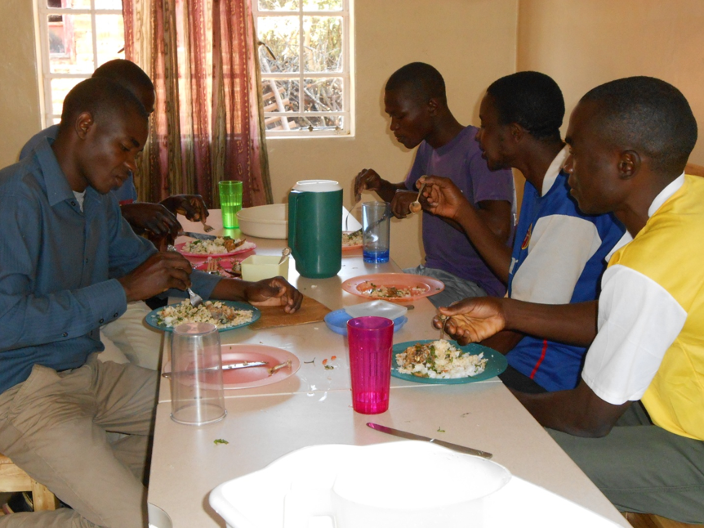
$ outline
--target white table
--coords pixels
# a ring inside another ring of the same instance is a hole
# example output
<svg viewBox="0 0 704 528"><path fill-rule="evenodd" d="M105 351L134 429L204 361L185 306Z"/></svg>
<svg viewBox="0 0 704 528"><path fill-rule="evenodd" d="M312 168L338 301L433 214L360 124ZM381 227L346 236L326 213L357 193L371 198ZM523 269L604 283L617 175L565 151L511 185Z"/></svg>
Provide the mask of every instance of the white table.
<svg viewBox="0 0 704 528"><path fill-rule="evenodd" d="M365 445L398 440L370 429L365 424L370 421L476 448L493 453L493 460L507 467L513 474L568 499L624 526L628 523L511 394L498 379L460 385L432 385L418 384L392 378L389 412L368 416L355 413L352 408L346 338L332 332L322 322L253 332L246 328L220 334L224 343L257 343L283 348L296 354L303 364L297 375L279 383L253 389L227 391L227 417L221 422L200 427L184 426L171 421L168 382L162 383L157 415L148 501L168 514L171 522L162 521L158 527L197 528L225 526L224 522L208 505L208 493L221 483L263 468L278 458L301 447L322 444L342 444ZM342 291L340 284L346 279L360 274L399 271L393 263L376 267L365 265L359 254L343 257L343 267L338 277L320 280L300 278L291 265L288 279L304 293L333 309L365 301ZM439 332L429 324L435 310L430 301L413 301L414 309L408 312L409 321L394 337L394 343L439 337ZM280 240L253 239L257 244L257 254L279 254L285 242ZM336 354L338 369L324 370L320 360ZM207 223L219 228L219 215L213 213ZM214 444L214 439L226 439L229 445ZM188 223L188 230L198 230L200 226Z"/></svg>

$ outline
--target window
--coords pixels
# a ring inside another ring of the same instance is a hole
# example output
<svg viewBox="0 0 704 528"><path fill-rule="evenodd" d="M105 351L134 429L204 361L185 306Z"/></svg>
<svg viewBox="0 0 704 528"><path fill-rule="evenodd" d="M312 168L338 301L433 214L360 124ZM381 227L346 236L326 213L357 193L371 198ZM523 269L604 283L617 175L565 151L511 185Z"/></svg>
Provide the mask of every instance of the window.
<svg viewBox="0 0 704 528"><path fill-rule="evenodd" d="M79 82L90 77L96 68L107 61L124 57L124 39L122 9L122 0L38 0L38 23L42 77L44 104L44 126L59 123L64 97Z"/></svg>
<svg viewBox="0 0 704 528"><path fill-rule="evenodd" d="M350 135L353 131L351 104L352 98L351 8L353 0L254 0L254 5L258 37L260 41L259 55L267 137L331 135Z"/></svg>

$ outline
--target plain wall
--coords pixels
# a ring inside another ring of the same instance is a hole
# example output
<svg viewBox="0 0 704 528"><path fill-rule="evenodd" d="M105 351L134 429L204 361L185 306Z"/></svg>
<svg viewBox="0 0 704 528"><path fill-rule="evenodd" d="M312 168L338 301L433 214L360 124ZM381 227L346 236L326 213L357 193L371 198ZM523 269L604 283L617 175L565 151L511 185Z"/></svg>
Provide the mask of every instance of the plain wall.
<svg viewBox="0 0 704 528"><path fill-rule="evenodd" d="M564 91L567 113L563 130L564 134L570 113L579 100L589 89L608 81L628 76L643 75L661 78L679 88L688 100L700 127L700 138L704 131L704 31L704 2L700 0L520 0L517 63L518 70L537 70L552 76ZM699 140L690 158L693 163L704 164L704 142Z"/></svg>

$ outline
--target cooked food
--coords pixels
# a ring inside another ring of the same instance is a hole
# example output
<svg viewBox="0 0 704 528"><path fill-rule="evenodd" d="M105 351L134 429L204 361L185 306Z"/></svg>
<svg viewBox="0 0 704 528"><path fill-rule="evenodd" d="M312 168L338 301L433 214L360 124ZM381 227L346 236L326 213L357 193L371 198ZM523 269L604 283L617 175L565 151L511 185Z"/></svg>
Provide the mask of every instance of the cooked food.
<svg viewBox="0 0 704 528"><path fill-rule="evenodd" d="M352 232L342 232L342 246L344 247L359 246L363 244L363 240L362 229Z"/></svg>
<svg viewBox="0 0 704 528"><path fill-rule="evenodd" d="M412 287L405 287L401 288L393 286L378 285L371 282L362 282L357 288L359 292L371 298L392 299L410 298L415 296L422 295L428 290L427 286L423 285Z"/></svg>
<svg viewBox="0 0 704 528"><path fill-rule="evenodd" d="M182 250L187 253L194 254L212 255L213 254L225 254L233 251L238 247L242 245L246 240L245 238L233 239L230 237L218 237L213 240L195 240L185 243Z"/></svg>
<svg viewBox="0 0 704 528"><path fill-rule="evenodd" d="M488 360L483 357L483 353L476 355L466 353L446 340L439 340L429 343L418 343L409 347L403 352L396 355L396 359L398 366L398 372L426 378L437 378L444 379L469 377L478 375L484 371Z"/></svg>
<svg viewBox="0 0 704 528"><path fill-rule="evenodd" d="M239 325L251 321L253 317L253 311L236 309L219 301L207 301L195 308L191 304L190 299L186 299L179 304L171 305L167 306L157 314L157 322L159 325L171 328L182 323L195 322L212 323L218 328L226 328Z"/></svg>

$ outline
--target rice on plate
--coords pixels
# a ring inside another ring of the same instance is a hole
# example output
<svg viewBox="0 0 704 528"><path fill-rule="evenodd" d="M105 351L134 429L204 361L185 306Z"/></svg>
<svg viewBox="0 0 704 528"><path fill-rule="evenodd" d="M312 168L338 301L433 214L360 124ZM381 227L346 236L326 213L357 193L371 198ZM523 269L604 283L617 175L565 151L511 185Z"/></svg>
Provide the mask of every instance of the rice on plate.
<svg viewBox="0 0 704 528"><path fill-rule="evenodd" d="M463 353L463 351L445 339L426 343L417 343L396 356L399 372L425 378L446 379L471 377L483 373L489 360L484 358L482 353L476 355Z"/></svg>
<svg viewBox="0 0 704 528"><path fill-rule="evenodd" d="M196 240L185 243L182 249L185 252L196 255L217 255L230 253L246 242L244 238L235 240L230 237L218 237L213 240Z"/></svg>
<svg viewBox="0 0 704 528"><path fill-rule="evenodd" d="M206 301L197 307L191 305L190 299L186 299L180 303L164 307L157 315L157 322L159 325L171 328L182 323L195 322L212 323L219 329L227 328L243 324L251 321L253 317L253 311L236 309L219 301Z"/></svg>

